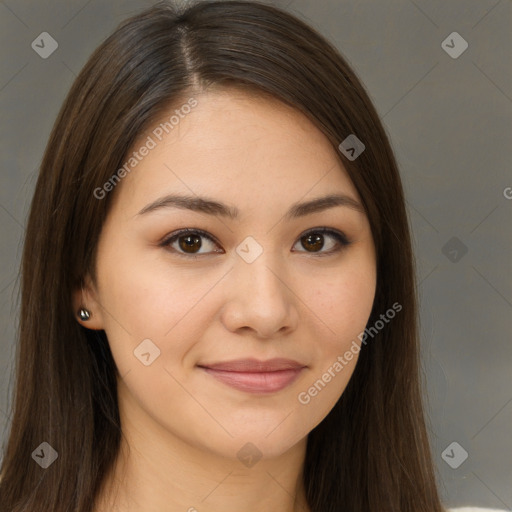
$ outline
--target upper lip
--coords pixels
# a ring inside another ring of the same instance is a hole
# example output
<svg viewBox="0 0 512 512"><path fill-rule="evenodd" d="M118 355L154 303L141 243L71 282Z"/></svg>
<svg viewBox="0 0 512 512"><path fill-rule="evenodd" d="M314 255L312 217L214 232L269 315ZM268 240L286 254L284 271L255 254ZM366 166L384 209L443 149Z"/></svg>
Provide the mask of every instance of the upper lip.
<svg viewBox="0 0 512 512"><path fill-rule="evenodd" d="M241 372L268 372L295 369L299 369L307 366L294 360L282 358L276 358L263 361L252 358L240 359L228 361L209 364L199 364L200 367L226 371Z"/></svg>

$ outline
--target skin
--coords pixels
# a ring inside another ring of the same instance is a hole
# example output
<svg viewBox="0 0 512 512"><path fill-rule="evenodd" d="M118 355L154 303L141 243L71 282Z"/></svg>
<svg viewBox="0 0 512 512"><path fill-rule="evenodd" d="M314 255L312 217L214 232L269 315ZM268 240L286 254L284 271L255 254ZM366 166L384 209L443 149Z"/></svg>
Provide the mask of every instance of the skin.
<svg viewBox="0 0 512 512"><path fill-rule="evenodd" d="M283 218L290 205L337 192L361 200L330 142L303 114L279 102L235 90L212 90L194 96L199 104L116 186L113 205L102 231L97 252L97 283L87 279L85 287L74 294L74 308L85 305L93 314L82 326L105 330L119 372L118 391L123 437L121 452L99 498L96 512L107 510L161 512L307 511L301 478L308 433L325 418L344 391L357 362L358 354L307 404L299 403L298 394L308 390L351 346L365 327L372 308L376 283L375 248L366 214L341 205L289 221ZM258 395L234 389L208 375L196 365L250 357L264 360L282 356L308 365L291 385L272 394ZM169 193L206 196L240 209L240 218L235 220L172 207L137 215L144 206ZM158 245L163 238L182 228L203 229L216 241L201 238L200 257L193 259L176 240L171 248ZM344 248L329 234L323 235L323 248L302 243L305 231L324 226L344 233L352 243ZM147 338L159 348L161 354L146 367L133 352ZM249 264L235 250L250 235L264 251ZM250 467L237 457L237 452L250 441L263 457ZM149 129L133 146L137 150L151 133Z"/></svg>

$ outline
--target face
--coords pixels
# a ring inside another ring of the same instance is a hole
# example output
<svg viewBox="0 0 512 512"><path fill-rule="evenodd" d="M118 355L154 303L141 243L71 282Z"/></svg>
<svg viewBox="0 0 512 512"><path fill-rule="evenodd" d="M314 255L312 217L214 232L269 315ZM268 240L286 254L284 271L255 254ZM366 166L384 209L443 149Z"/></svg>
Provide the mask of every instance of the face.
<svg viewBox="0 0 512 512"><path fill-rule="evenodd" d="M119 373L119 405L134 424L147 425L171 439L208 453L231 458L249 441L265 456L277 456L303 439L330 411L344 391L358 359L359 335L364 330L372 308L376 283L375 252L369 222L362 209L360 198L330 142L305 116L283 104L231 90L203 93L193 97L198 103L191 109L183 108L178 122L166 133L160 123L168 122L174 108L140 137L131 150L138 152L137 163L115 188L115 200L101 233L96 260L97 282L75 296L76 305L83 302L94 314L83 326L105 330ZM215 364L250 359L266 362L277 357L294 361L297 367L278 362L273 368L242 363L238 366L212 368ZM196 202L196 207L164 198L173 195L213 201L217 204ZM300 208L296 205L333 195L342 197L333 203L317 202Z"/></svg>

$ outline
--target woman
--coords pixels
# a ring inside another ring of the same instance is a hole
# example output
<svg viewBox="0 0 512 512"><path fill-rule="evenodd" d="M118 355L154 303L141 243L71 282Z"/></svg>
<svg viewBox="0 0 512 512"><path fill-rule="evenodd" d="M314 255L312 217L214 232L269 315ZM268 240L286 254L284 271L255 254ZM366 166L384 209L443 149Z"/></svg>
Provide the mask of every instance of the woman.
<svg viewBox="0 0 512 512"><path fill-rule="evenodd" d="M61 110L45 152L27 226L22 267L22 303L16 389L11 432L4 456L0 491L1 511L209 511L226 510L442 512L423 413L418 368L417 304L411 244L402 188L393 153L377 114L360 81L337 51L311 28L287 13L261 3L201 2L182 10L162 3L124 22L93 54L75 82Z"/></svg>

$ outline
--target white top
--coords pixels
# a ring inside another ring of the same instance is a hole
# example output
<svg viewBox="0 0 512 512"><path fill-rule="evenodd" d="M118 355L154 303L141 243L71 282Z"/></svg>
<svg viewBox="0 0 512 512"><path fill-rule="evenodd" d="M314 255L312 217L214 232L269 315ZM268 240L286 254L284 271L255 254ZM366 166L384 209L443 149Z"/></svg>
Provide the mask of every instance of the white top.
<svg viewBox="0 0 512 512"><path fill-rule="evenodd" d="M460 508L455 508L447 509L447 512L508 512L503 509L492 509L488 508L470 507L462 507Z"/></svg>

